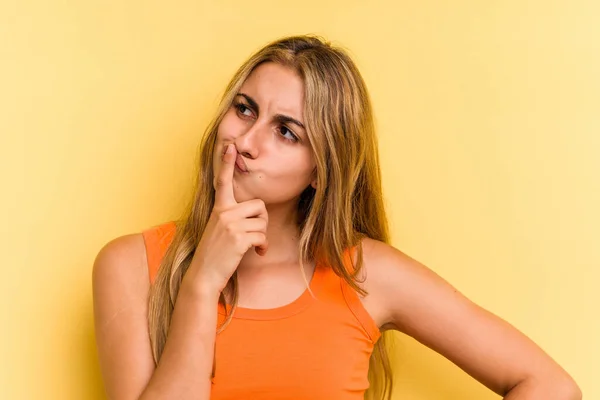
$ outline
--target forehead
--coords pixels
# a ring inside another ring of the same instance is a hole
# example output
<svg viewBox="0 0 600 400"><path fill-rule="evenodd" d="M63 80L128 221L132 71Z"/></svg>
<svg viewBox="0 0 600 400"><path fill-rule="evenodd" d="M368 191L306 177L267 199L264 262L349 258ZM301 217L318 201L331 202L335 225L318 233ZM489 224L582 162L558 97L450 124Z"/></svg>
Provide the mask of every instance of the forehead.
<svg viewBox="0 0 600 400"><path fill-rule="evenodd" d="M300 76L292 69L273 62L269 62L260 65L254 69L243 84L240 90L241 92L250 96L259 104L260 108L275 113L284 113L296 118L300 118L303 112L304 96L304 84Z"/></svg>

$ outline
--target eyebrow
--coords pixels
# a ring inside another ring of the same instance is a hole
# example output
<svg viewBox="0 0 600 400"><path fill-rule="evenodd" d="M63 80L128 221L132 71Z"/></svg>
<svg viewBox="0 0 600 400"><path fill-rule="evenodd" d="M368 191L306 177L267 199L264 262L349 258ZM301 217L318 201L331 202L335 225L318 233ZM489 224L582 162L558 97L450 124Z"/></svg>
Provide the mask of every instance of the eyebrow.
<svg viewBox="0 0 600 400"><path fill-rule="evenodd" d="M280 114L276 114L273 119L282 124L290 123L296 125L305 130L305 126L298 120L286 115ZM255 109L258 114L259 112L259 106L257 102L253 98L246 94L241 92L236 95L244 97L251 107Z"/></svg>

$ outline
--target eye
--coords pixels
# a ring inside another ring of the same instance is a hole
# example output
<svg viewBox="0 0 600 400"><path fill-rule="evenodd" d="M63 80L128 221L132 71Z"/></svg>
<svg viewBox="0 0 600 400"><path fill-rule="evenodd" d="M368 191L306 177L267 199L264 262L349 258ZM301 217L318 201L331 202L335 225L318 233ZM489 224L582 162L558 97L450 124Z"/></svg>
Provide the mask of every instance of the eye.
<svg viewBox="0 0 600 400"><path fill-rule="evenodd" d="M250 117L254 114L253 113L251 109L244 104L242 103L235 103L235 105L234 105L238 112L245 116Z"/></svg>
<svg viewBox="0 0 600 400"><path fill-rule="evenodd" d="M285 139L294 142L298 142L299 140L297 136L288 128L284 125L281 125L279 129L280 132L284 138ZM285 136L288 135L290 136Z"/></svg>

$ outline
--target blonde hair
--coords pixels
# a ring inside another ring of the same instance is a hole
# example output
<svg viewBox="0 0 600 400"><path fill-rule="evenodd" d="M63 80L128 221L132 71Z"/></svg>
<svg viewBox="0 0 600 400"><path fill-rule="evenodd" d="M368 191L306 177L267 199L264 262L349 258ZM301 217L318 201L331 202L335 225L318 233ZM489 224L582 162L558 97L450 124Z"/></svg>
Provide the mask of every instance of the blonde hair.
<svg viewBox="0 0 600 400"><path fill-rule="evenodd" d="M213 154L219 125L243 83L257 66L266 62L274 62L293 69L303 80L305 88L304 121L316 163L317 184L315 189L309 185L300 196L298 204L298 215L300 263L316 259L328 266L362 296L367 293L357 284L363 261L361 239L367 237L389 243L389 235L382 194L378 149L371 104L365 83L355 64L345 52L316 36L291 36L272 42L251 56L238 70L226 88L215 117L208 126L199 147L199 169L192 198L181 219L177 221L175 235L162 261L155 281L150 291L149 308L149 328L154 361L158 363L165 344L175 302L183 276L187 270L206 226L214 204L215 192L213 184ZM376 343L370 360L368 378L371 385L364 396L368 399L391 399L392 375L386 347L385 331ZM218 332L225 328L231 319L238 297L237 275L235 272L226 287L233 293L233 309ZM356 262L352 272L343 265L343 250L357 246ZM218 302L226 304L223 294Z"/></svg>

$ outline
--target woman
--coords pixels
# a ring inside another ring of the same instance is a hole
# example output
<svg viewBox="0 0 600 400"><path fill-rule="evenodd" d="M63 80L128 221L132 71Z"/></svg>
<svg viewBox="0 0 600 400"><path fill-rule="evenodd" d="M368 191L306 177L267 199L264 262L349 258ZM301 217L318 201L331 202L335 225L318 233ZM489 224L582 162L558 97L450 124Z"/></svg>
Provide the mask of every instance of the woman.
<svg viewBox="0 0 600 400"><path fill-rule="evenodd" d="M94 263L93 278L96 334L101 367L109 399L334 399L391 398L391 375L384 343L385 331L401 330L448 358L489 388L507 399L580 399L581 393L571 377L534 343L503 320L477 306L432 271L388 244L388 230L382 199L378 153L371 106L364 81L352 60L342 51L315 37L297 36L273 42L256 53L237 71L227 88L218 111L201 143L198 179L191 204L182 219L113 240L102 248Z"/></svg>

